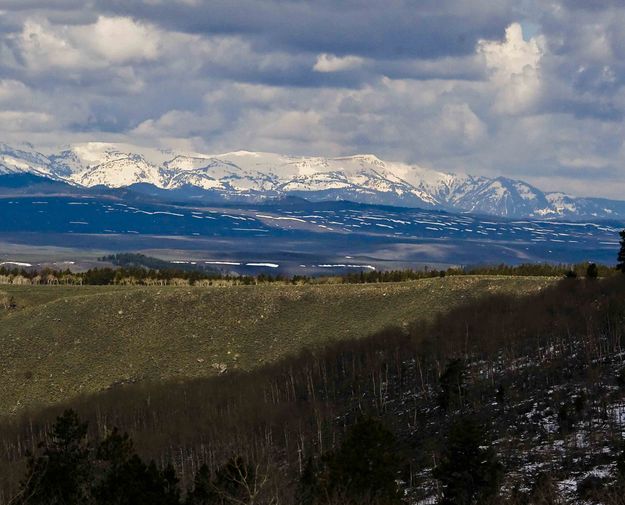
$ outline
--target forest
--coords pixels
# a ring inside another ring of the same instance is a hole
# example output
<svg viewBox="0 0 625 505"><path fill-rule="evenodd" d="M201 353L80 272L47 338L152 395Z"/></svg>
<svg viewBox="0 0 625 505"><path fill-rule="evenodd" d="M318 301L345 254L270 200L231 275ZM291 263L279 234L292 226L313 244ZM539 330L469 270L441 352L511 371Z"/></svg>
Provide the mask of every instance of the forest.
<svg viewBox="0 0 625 505"><path fill-rule="evenodd" d="M429 322L422 321L308 351L247 373L232 371L216 377L182 381L121 385L50 408L32 410L0 422L1 503L51 503L345 504L479 504L625 503L625 461L623 434L625 418L625 370L623 346L625 322L625 284L622 274L604 279L570 277L529 296L489 295L453 309Z"/></svg>

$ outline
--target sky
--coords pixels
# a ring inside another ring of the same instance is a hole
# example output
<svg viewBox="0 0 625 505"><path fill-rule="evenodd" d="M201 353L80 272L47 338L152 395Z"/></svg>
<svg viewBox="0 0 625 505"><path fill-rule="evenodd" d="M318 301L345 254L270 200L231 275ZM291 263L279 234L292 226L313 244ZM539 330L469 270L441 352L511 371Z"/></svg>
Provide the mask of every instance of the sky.
<svg viewBox="0 0 625 505"><path fill-rule="evenodd" d="M42 148L85 141L117 141L149 146L215 153L243 150L279 152L283 154L333 156L370 152L385 160L409 162L438 170L524 179L544 190L561 190L574 194L625 199L625 7L623 0L221 0L0 0L0 143L28 142Z"/></svg>

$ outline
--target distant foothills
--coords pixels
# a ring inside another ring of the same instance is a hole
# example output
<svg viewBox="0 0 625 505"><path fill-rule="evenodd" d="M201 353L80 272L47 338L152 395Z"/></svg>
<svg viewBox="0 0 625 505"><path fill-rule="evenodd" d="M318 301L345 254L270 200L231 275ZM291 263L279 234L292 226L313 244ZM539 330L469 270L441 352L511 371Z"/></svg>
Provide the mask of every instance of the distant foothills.
<svg viewBox="0 0 625 505"><path fill-rule="evenodd" d="M312 201L347 200L364 204L378 204L515 218L562 219L576 220L601 219L619 220L625 218L625 202L607 199L574 197L560 192L544 192L525 182L502 177L495 178L438 172L415 165L383 161L373 155L359 155L333 158L319 157L296 157L270 153L240 151L217 155L145 148L131 145L92 142L72 145L46 152L29 145L12 146L0 143L0 175L29 174L69 184L78 188L127 188L161 198L177 201L256 202L288 196L302 197Z"/></svg>

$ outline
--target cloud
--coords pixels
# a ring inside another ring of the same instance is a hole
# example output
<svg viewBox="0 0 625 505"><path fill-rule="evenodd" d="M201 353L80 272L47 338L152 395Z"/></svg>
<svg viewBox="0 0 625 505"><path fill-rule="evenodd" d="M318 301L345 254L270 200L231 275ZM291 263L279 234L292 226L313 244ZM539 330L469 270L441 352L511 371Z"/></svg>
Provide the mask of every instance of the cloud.
<svg viewBox="0 0 625 505"><path fill-rule="evenodd" d="M149 119L143 122L131 131L131 134L156 140L166 137L172 138L193 138L197 137L208 136L220 130L224 125L223 119L218 114L214 114L209 117L189 111L171 110L162 115L157 119Z"/></svg>
<svg viewBox="0 0 625 505"><path fill-rule="evenodd" d="M95 55L101 56L110 63L123 63L142 60L155 60L159 53L160 36L157 30L150 26L125 17L108 17L100 16L95 24L76 28L74 37L77 42L88 48Z"/></svg>
<svg viewBox="0 0 625 505"><path fill-rule="evenodd" d="M138 61L155 59L159 52L159 33L154 28L135 21L129 18L100 16L95 23L76 26L55 26L46 21L26 20L22 30L13 40L21 58L33 72L55 67L69 69L100 68L117 64L124 64Z"/></svg>
<svg viewBox="0 0 625 505"><path fill-rule="evenodd" d="M49 114L38 112L31 112L15 110L2 110L0 113L0 120L3 124L5 129L9 131L16 132L44 131L54 126L55 121L53 116Z"/></svg>
<svg viewBox="0 0 625 505"><path fill-rule="evenodd" d="M616 0L585 2L574 0L500 0L423 0L416 9L410 0L344 0L212 0L4 0L0 18L0 140L50 144L89 140L122 141L223 152L241 149L278 151L290 154L337 155L364 152L445 170L525 178L541 187L622 196L625 164L625 4Z"/></svg>
<svg viewBox="0 0 625 505"><path fill-rule="evenodd" d="M337 72L349 70L359 67L364 64L364 59L356 56L348 56L340 57L330 54L323 53L318 56L314 66L313 65L313 70L317 72Z"/></svg>
<svg viewBox="0 0 625 505"><path fill-rule="evenodd" d="M441 0L423 0L418 7L411 0L392 0L385 2L366 0L337 2L333 0L237 0L216 0L209 2L190 2L154 0L96 0L97 9L112 14L121 14L149 20L167 30L211 36L218 35L243 35L264 50L283 50L288 52L314 54L329 53L340 57L350 55L368 58L399 59L409 57L428 59L472 54L476 42L481 38L493 38L515 19L515 1L503 0L495 4L485 0Z"/></svg>
<svg viewBox="0 0 625 505"><path fill-rule="evenodd" d="M15 103L17 101L23 101L24 99L28 99L29 95L28 87L22 82L15 80L0 80L0 104L7 105L10 103Z"/></svg>
<svg viewBox="0 0 625 505"><path fill-rule="evenodd" d="M545 38L540 36L532 38L528 41L524 40L522 26L518 23L513 23L505 30L505 40L501 42L496 41L480 40L477 46L477 52L483 57L497 96L493 107L497 112L508 113L517 113L532 105L538 97L541 87L540 65L542 57L545 51Z"/></svg>
<svg viewBox="0 0 625 505"><path fill-rule="evenodd" d="M486 127L482 120L478 117L466 103L460 104L446 104L441 111L440 118L436 125L439 134L446 138L456 138L463 144L470 146L484 138L486 133Z"/></svg>

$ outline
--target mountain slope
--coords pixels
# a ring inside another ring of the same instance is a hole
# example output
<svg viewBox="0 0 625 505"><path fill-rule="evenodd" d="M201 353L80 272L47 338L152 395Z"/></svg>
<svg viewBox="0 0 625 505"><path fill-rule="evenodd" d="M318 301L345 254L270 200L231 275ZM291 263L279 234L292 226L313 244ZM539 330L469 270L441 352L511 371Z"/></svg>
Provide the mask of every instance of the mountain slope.
<svg viewBox="0 0 625 505"><path fill-rule="evenodd" d="M172 191L177 199L210 199L232 201L256 201L291 195L313 200L350 200L360 203L428 208L511 217L530 217L582 219L596 218L625 219L625 202L587 198L576 198L560 193L545 193L522 181L500 177L493 179L460 174L448 174L413 165L383 161L373 155L360 155L334 158L285 156L277 154L240 151L217 155L178 152L145 148L130 145L93 142L73 145L46 156L29 147L19 149L0 143L0 175L26 173L66 182L79 187L105 186L111 188L122 188L138 185L143 192L157 194Z"/></svg>

